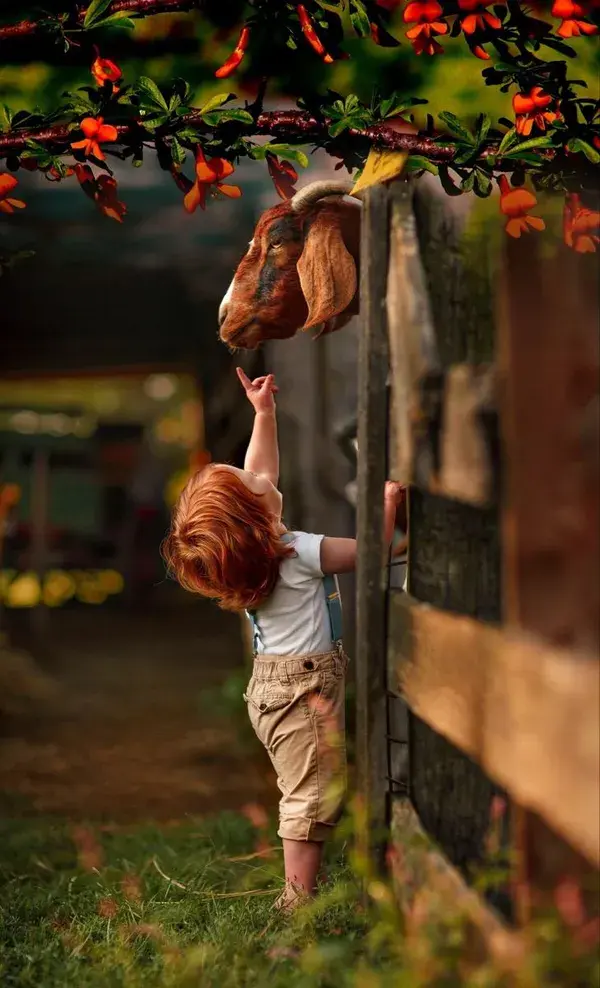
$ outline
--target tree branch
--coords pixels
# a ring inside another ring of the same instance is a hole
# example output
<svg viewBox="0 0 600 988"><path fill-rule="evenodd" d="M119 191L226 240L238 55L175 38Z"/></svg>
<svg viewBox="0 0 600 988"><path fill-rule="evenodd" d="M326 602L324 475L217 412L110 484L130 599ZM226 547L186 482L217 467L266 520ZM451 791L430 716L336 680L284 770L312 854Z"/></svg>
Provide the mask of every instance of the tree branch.
<svg viewBox="0 0 600 988"><path fill-rule="evenodd" d="M401 133L382 123L364 130L350 129L340 135L346 144L347 141L422 155L433 162L451 162L456 152L455 146L436 142L428 136ZM310 143L321 144L331 140L328 131L329 120L320 120L305 111L291 110L287 111L266 111L258 116L253 132L257 136L271 136L281 142ZM65 124L55 126L11 132L0 134L0 157L19 153L26 149L28 141L34 141L49 150L64 153L65 145L70 145L72 133ZM127 143L144 124L141 120L139 125L135 123L116 126L117 138L114 144L121 145ZM180 118L180 123L196 128L199 133L210 132L214 129L203 122L198 113L194 112ZM483 154L497 153L497 144L491 144ZM249 133L244 136L254 136Z"/></svg>
<svg viewBox="0 0 600 988"><path fill-rule="evenodd" d="M106 14L125 11L142 17L162 13L186 12L195 9L199 9L204 6L204 0L114 0ZM13 24L0 26L0 42L28 37L40 33L45 33L48 29L48 21L52 19L47 16L38 20L25 19ZM63 29L82 27L89 4L78 8L77 13L73 16L63 25Z"/></svg>

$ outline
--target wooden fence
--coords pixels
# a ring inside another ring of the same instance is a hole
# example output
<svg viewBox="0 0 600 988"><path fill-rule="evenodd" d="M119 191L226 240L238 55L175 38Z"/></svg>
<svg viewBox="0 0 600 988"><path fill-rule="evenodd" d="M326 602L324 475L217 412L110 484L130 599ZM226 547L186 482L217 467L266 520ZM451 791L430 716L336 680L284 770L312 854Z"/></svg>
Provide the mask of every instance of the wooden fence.
<svg viewBox="0 0 600 988"><path fill-rule="evenodd" d="M364 206L361 283L362 336L359 363L357 645L357 786L366 804L370 850L380 864L390 825L398 840L423 830L435 841L433 874L441 869L488 941L500 935L501 927L462 881L481 857L493 794L502 792L510 807L510 842L516 853L520 894L504 905L504 913L526 920L532 901L544 900L564 873L583 879L600 864L599 776L600 772L599 556L600 464L598 325L598 275L594 259L557 246L555 255L541 258L539 238L506 239L501 264L468 252L460 220L427 186L401 182L370 190ZM383 485L386 477L409 483L408 593L389 588L382 535Z"/></svg>

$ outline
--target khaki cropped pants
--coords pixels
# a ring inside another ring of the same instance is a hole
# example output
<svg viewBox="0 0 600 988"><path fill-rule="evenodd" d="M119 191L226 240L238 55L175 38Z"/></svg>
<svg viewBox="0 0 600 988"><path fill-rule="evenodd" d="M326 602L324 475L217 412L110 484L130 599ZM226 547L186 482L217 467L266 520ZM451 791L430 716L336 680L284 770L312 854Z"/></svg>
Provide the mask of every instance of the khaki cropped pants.
<svg viewBox="0 0 600 988"><path fill-rule="evenodd" d="M255 655L253 673L245 695L253 729L269 754L277 775L278 786L281 792L279 836L284 839L322 841L329 837L341 814L346 786L345 711L345 676L348 660L341 648L326 653L294 656Z"/></svg>

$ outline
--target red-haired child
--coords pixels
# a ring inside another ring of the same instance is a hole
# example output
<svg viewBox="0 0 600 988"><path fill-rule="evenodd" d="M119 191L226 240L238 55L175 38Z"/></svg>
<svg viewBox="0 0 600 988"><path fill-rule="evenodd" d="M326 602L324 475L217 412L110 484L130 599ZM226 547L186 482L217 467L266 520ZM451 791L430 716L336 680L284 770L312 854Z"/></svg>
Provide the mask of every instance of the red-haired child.
<svg viewBox="0 0 600 988"><path fill-rule="evenodd" d="M268 752L276 772L281 793L279 834L283 841L286 889L277 904L286 909L303 895L314 895L325 842L340 817L345 789L344 693L347 659L341 641L341 612L336 574L355 570L356 540L288 531L282 521L282 497L278 489L279 459L275 405L276 386L272 375L250 381L240 368L238 376L256 415L243 469L223 464L212 464L190 479L174 510L171 529L162 549L170 570L185 588L216 600L222 608L247 612L254 630L254 668L245 698L254 730ZM391 544L400 486L388 483L385 492L385 539Z"/></svg>

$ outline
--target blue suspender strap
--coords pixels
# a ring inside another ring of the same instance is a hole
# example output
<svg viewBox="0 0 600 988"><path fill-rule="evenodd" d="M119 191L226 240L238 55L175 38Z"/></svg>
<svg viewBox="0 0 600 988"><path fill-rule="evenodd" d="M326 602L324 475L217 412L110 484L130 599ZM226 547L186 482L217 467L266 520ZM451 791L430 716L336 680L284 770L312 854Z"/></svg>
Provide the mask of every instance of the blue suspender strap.
<svg viewBox="0 0 600 988"><path fill-rule="evenodd" d="M330 624L332 643L342 642L342 610L340 596L337 582L334 576L330 575L326 575L323 579L323 585L325 593Z"/></svg>
<svg viewBox="0 0 600 988"><path fill-rule="evenodd" d="M323 588L325 593L326 601L330 624L331 635L331 639L334 644L342 641L342 610L340 596L337 581L335 577L331 575L325 575L323 579ZM287 531L282 537L282 541L289 542L293 540L293 535Z"/></svg>
<svg viewBox="0 0 600 988"><path fill-rule="evenodd" d="M256 620L254 611L246 611L251 624L253 636L253 652L255 656L258 651L259 635L258 628Z"/></svg>

